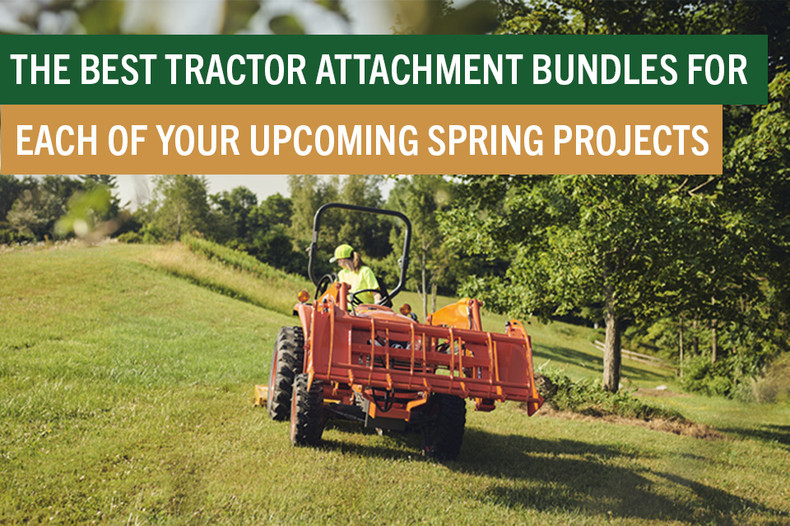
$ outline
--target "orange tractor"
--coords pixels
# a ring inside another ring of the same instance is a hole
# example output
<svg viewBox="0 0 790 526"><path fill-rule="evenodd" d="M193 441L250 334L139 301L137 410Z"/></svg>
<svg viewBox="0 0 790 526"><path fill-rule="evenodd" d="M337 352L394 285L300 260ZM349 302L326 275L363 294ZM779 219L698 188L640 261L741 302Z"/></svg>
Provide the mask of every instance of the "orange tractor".
<svg viewBox="0 0 790 526"><path fill-rule="evenodd" d="M299 316L301 325L281 328L276 340L268 386L257 386L257 404L266 403L269 415L276 420L290 419L290 435L293 445L319 445L326 421L331 418L350 420L376 430L423 431L425 456L441 460L454 460L460 452L466 418L466 398L474 400L476 410L492 411L496 403L510 400L524 402L530 415L544 403L534 384L531 344L522 324L514 320L506 324L504 334L482 331L479 300L464 299L436 311L423 323L416 322L405 304L398 313L387 306L405 284L411 229L410 221L400 212L334 203L323 205L316 213L308 269L317 290L311 302L307 291L302 291L293 312ZM339 282L336 276L328 273L317 279L313 272L321 217L331 207L394 216L405 223L405 236L399 282L392 292L381 291L380 304L362 304L358 300L361 291L350 292L348 284Z"/></svg>

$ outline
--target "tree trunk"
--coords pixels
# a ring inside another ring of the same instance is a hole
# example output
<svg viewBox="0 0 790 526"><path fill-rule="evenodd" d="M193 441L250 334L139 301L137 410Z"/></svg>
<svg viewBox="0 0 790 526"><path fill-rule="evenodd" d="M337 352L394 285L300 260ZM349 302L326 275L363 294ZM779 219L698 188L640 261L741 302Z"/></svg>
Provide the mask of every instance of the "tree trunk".
<svg viewBox="0 0 790 526"><path fill-rule="evenodd" d="M431 286L431 294L432 312L436 312L437 308L437 290L438 288L436 283L434 282Z"/></svg>
<svg viewBox="0 0 790 526"><path fill-rule="evenodd" d="M614 311L614 303L613 292L610 286L607 286L605 292L604 317L606 325L603 364L603 386L605 390L614 393L618 391L620 382L621 370L621 332L620 321Z"/></svg>
<svg viewBox="0 0 790 526"><path fill-rule="evenodd" d="M695 317L692 324L692 328L695 332L693 333L694 335L692 339L692 347L694 356L699 356L699 340L696 332L698 328L698 322Z"/></svg>
<svg viewBox="0 0 790 526"><path fill-rule="evenodd" d="M681 317L679 320L679 375L681 379L683 376L683 364L684 358L683 335L683 320Z"/></svg>
<svg viewBox="0 0 790 526"><path fill-rule="evenodd" d="M717 320L713 319L711 323L712 336L711 349L712 352L711 357L712 363L715 363L717 359Z"/></svg>

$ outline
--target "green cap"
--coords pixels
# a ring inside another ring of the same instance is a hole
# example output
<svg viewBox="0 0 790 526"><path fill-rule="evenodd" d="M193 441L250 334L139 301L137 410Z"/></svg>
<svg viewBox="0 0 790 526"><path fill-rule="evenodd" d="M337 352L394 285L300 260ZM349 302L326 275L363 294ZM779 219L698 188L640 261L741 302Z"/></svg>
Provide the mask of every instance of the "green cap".
<svg viewBox="0 0 790 526"><path fill-rule="evenodd" d="M335 249L334 256L330 259L330 263L334 263L336 261L340 259L347 259L351 258L353 252L353 248L347 244L342 244Z"/></svg>

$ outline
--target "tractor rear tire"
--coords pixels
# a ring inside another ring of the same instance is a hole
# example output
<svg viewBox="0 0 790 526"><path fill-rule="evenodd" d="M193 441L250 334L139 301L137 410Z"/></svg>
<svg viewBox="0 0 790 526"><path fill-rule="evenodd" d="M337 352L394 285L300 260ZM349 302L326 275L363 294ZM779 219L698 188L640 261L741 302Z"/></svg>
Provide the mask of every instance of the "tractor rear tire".
<svg viewBox="0 0 790 526"><path fill-rule="evenodd" d="M425 434L424 452L425 456L434 460L445 461L455 460L459 455L465 427L466 409L465 399L451 395L438 393L431 396L432 412L435 412L435 419L427 428Z"/></svg>
<svg viewBox="0 0 790 526"><path fill-rule="evenodd" d="M291 409L291 427L290 436L292 444L296 446L316 446L320 444L324 426L323 407L323 387L320 381L314 380L308 391L308 376L305 372L297 375L294 381Z"/></svg>
<svg viewBox="0 0 790 526"><path fill-rule="evenodd" d="M282 327L278 334L274 348L269 378L267 404L267 409L270 417L275 420L288 420L290 410L294 377L302 372L304 355L304 337L302 327L296 327Z"/></svg>

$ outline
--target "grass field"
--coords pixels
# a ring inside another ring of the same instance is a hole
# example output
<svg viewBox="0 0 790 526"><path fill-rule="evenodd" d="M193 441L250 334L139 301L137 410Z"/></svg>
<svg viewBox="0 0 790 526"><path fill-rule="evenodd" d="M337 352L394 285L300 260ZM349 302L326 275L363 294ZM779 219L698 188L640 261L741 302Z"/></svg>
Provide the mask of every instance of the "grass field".
<svg viewBox="0 0 790 526"><path fill-rule="evenodd" d="M755 405L685 395L655 399L694 420L718 428L725 439L704 440L627 425L526 414L510 403L489 414L470 411L460 460L443 465L420 458L417 437L380 436L341 426L327 429L322 449L293 449L288 439L288 424L270 421L264 411L252 406L253 384L266 381L274 336L280 326L294 324L294 317L260 307L254 297L229 297L206 287L195 276L184 279L162 265L181 248L109 244L102 247L12 251L0 254L0 523L232 524L355 523L382 524L536 524L681 524L790 524L790 406ZM561 324L529 324L538 365L547 362L575 377L598 375L600 360L584 329ZM625 384L637 387L676 386L664 371L624 361ZM194 271L243 289L254 278L241 272L218 268L216 263L197 258L188 262ZM499 330L505 318L485 316L486 329ZM256 296L267 299L266 286Z"/></svg>

